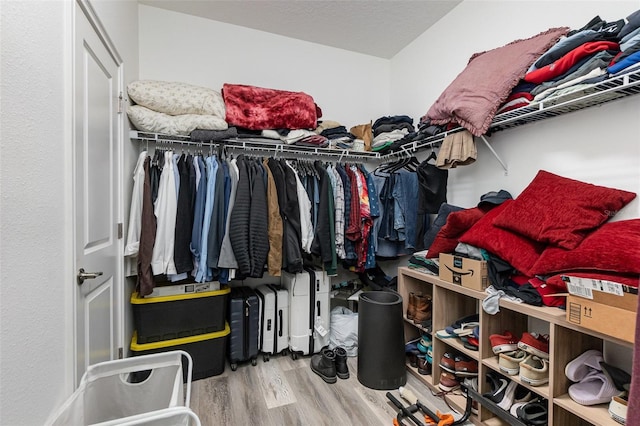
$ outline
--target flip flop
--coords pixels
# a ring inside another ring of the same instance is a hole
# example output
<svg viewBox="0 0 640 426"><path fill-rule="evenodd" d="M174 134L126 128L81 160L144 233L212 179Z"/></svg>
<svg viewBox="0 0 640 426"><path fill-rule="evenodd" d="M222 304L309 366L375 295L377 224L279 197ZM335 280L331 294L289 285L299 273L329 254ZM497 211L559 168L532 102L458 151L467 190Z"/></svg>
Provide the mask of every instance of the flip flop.
<svg viewBox="0 0 640 426"><path fill-rule="evenodd" d="M520 407L516 410L519 419L520 419L527 423L525 424L539 426L537 425L547 425L548 421L548 411L547 404L539 401L530 402Z"/></svg>
<svg viewBox="0 0 640 426"><path fill-rule="evenodd" d="M470 323L466 323L462 324L459 328L453 330L454 334L455 334L460 337L461 336L468 336L473 334L473 331L475 327L479 327L479 322L468 322Z"/></svg>
<svg viewBox="0 0 640 426"><path fill-rule="evenodd" d="M443 330L439 330L436 332L436 336L442 339L459 337L454 333L452 332L450 333L445 329Z"/></svg>

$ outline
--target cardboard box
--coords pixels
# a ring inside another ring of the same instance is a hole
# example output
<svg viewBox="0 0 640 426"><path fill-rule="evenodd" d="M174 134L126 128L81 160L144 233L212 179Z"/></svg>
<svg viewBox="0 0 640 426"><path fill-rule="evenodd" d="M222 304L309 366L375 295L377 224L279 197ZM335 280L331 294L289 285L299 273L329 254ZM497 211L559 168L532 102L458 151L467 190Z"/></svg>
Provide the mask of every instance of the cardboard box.
<svg viewBox="0 0 640 426"><path fill-rule="evenodd" d="M637 311L638 301L638 289L611 281L577 277L569 275L563 275L562 278L567 285L567 289L570 294L591 300L594 302L635 312Z"/></svg>
<svg viewBox="0 0 640 426"><path fill-rule="evenodd" d="M570 294L567 298L566 318L568 322L632 343L634 342L636 319L636 311L625 309L596 302L593 300Z"/></svg>
<svg viewBox="0 0 640 426"><path fill-rule="evenodd" d="M489 284L487 266L487 262L449 254L440 254L439 259L439 279L456 284L459 284L465 287L479 291L483 291Z"/></svg>

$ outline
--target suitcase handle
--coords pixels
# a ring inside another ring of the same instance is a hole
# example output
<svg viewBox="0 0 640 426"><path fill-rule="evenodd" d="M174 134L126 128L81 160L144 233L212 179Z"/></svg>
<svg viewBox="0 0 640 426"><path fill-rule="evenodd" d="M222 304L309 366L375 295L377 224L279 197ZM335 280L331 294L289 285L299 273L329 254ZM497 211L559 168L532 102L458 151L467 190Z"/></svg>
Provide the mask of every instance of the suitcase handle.
<svg viewBox="0 0 640 426"><path fill-rule="evenodd" d="M317 306L317 316L320 317L321 317L321 311L320 309L321 305L320 301L318 301L316 302Z"/></svg>
<svg viewBox="0 0 640 426"><path fill-rule="evenodd" d="M278 310L279 320L279 330L278 334L280 338L281 337L283 336L283 313L281 309L279 312Z"/></svg>

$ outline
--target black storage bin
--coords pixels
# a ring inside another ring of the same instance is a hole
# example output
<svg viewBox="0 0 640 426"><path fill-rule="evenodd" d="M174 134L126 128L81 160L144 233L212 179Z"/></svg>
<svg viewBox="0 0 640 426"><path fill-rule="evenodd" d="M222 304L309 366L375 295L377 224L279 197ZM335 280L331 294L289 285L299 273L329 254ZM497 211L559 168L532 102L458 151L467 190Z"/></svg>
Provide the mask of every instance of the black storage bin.
<svg viewBox="0 0 640 426"><path fill-rule="evenodd" d="M397 292L377 291L368 291L360 294L358 308L359 312L358 327L358 379L360 383L367 387L378 390L390 390L395 389L406 384L406 373L404 332L402 308L402 298Z"/></svg>
<svg viewBox="0 0 640 426"><path fill-rule="evenodd" d="M222 374L224 372L226 361L225 355L228 343L228 337L230 333L229 325L226 322L222 331L157 342L142 344L138 342L137 332L134 332L130 347L133 356L143 355L176 350L184 350L191 356L193 363L192 380L197 380ZM185 383L187 379L187 365L183 356L183 372Z"/></svg>
<svg viewBox="0 0 640 426"><path fill-rule="evenodd" d="M206 334L224 330L227 315L228 297L231 289L225 285L218 290L168 296L149 297L141 298L137 292L133 293L130 300L133 308L135 328L137 332L137 343L142 344L177 339L190 336Z"/></svg>

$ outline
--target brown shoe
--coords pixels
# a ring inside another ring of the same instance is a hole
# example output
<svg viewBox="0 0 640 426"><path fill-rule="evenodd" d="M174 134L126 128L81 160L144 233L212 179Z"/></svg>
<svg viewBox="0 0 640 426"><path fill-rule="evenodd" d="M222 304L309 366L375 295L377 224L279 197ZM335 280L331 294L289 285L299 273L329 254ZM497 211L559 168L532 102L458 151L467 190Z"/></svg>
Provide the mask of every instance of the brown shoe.
<svg viewBox="0 0 640 426"><path fill-rule="evenodd" d="M431 374L432 368L431 364L429 363L424 354L421 354L417 356L417 369L419 374L423 375L427 375Z"/></svg>
<svg viewBox="0 0 640 426"><path fill-rule="evenodd" d="M432 299L430 295L424 295L424 296L415 294L415 313L413 317L413 322L416 324L420 324L424 321L431 319L432 311L431 313L432 305Z"/></svg>
<svg viewBox="0 0 640 426"><path fill-rule="evenodd" d="M412 320L413 320L415 315L416 309L416 295L412 292L410 292L409 295L407 310L406 315L407 319Z"/></svg>
<svg viewBox="0 0 640 426"><path fill-rule="evenodd" d="M441 390L446 391L452 391L457 389L461 386L458 381L454 375L445 371L441 372L439 383L438 386Z"/></svg>

